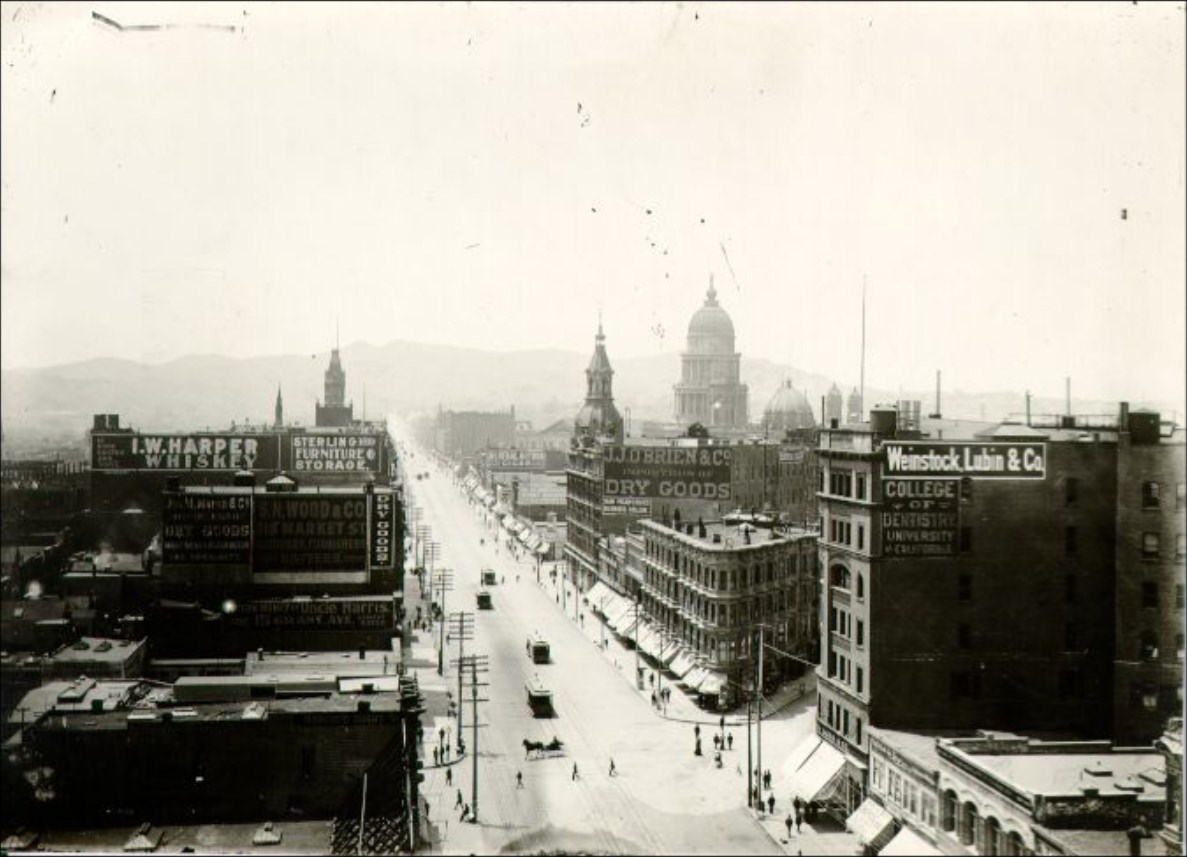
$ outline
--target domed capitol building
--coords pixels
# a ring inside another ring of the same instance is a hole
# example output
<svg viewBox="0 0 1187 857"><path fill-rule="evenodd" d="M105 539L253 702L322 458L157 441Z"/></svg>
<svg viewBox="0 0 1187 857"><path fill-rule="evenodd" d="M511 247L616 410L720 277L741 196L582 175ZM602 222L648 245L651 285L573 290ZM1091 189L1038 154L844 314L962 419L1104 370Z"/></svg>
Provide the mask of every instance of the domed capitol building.
<svg viewBox="0 0 1187 857"><path fill-rule="evenodd" d="M816 429L816 421L810 404L805 393L794 388L789 378L773 395L763 414L762 425L767 438L779 439L787 432Z"/></svg>
<svg viewBox="0 0 1187 857"><path fill-rule="evenodd" d="M729 315L718 303L716 291L711 280L704 304L693 316L689 324L686 349L682 354L682 379L674 385L675 419L683 427L699 422L708 428L745 428L749 422L748 401L748 388L740 379L740 353L735 350L735 335L733 323Z"/></svg>

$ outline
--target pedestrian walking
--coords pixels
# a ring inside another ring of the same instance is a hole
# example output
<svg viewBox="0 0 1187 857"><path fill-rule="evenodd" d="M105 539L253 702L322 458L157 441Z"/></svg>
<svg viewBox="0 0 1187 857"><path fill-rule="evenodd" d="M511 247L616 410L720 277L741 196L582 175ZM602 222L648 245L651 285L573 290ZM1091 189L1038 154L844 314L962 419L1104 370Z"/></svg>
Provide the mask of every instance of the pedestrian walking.
<svg viewBox="0 0 1187 857"><path fill-rule="evenodd" d="M768 797L768 812L773 815L776 799L772 792Z"/></svg>
<svg viewBox="0 0 1187 857"><path fill-rule="evenodd" d="M576 762L574 762L572 771L571 780L576 781L579 777L578 766Z"/></svg>
<svg viewBox="0 0 1187 857"><path fill-rule="evenodd" d="M429 802L426 799L424 802L424 816L427 821L429 816L430 806Z"/></svg>
<svg viewBox="0 0 1187 857"><path fill-rule="evenodd" d="M700 728L699 724L695 724L697 725L694 725L694 736L699 739L700 733Z"/></svg>
<svg viewBox="0 0 1187 857"><path fill-rule="evenodd" d="M798 808L795 817L795 821L797 833L800 832L802 824L803 818L802 813Z"/></svg>
<svg viewBox="0 0 1187 857"><path fill-rule="evenodd" d="M444 749L446 758L450 757L451 749L451 743L447 740Z"/></svg>
<svg viewBox="0 0 1187 857"><path fill-rule="evenodd" d="M463 796L460 787L457 791L456 796L455 809L459 808L464 806Z"/></svg>
<svg viewBox="0 0 1187 857"><path fill-rule="evenodd" d="M702 756L702 751L701 740L697 736L695 746L694 755L698 756Z"/></svg>
<svg viewBox="0 0 1187 857"><path fill-rule="evenodd" d="M451 786L452 784L452 767L447 767L446 772L446 785Z"/></svg>
<svg viewBox="0 0 1187 857"><path fill-rule="evenodd" d="M470 808L468 804L464 804L464 806L460 817L460 821L467 821L470 816Z"/></svg>
<svg viewBox="0 0 1187 857"><path fill-rule="evenodd" d="M792 835L792 831L794 820L792 815L790 811L785 820L787 831L788 840Z"/></svg>
<svg viewBox="0 0 1187 857"><path fill-rule="evenodd" d="M442 726L438 731L439 739L439 743L444 744L445 731Z"/></svg>
<svg viewBox="0 0 1187 857"><path fill-rule="evenodd" d="M728 749L732 750L733 737L732 732L727 734L727 739Z"/></svg>
<svg viewBox="0 0 1187 857"><path fill-rule="evenodd" d="M523 779L521 771L517 771L516 777L517 785L517 789L523 789Z"/></svg>
<svg viewBox="0 0 1187 857"><path fill-rule="evenodd" d="M720 739L718 735L714 734L713 739L714 746L715 750L720 749Z"/></svg>
<svg viewBox="0 0 1187 857"><path fill-rule="evenodd" d="M434 747L433 752L433 756L434 766L439 765L440 753L439 748Z"/></svg>

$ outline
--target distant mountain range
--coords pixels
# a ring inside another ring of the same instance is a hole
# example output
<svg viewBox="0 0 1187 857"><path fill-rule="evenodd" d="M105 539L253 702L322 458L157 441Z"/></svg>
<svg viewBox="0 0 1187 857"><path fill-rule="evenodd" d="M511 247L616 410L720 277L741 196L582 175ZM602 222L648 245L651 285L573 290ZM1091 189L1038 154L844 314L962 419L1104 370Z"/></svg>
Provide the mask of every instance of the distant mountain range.
<svg viewBox="0 0 1187 857"><path fill-rule="evenodd" d="M45 368L0 371L0 402L6 446L19 438L83 438L95 413L119 413L122 425L144 430L227 428L233 423L271 424L278 386L283 392L285 421L313 425L315 403L322 395L329 353L270 356L237 359L211 355L188 356L157 365L105 358ZM408 417L435 409L476 410L516 409L516 416L542 428L557 419L571 419L583 403L589 353L555 350L502 352L398 341L379 346L356 342L340 351L356 416L381 417L395 412ZM635 421L672 419L673 385L681 376L678 352L640 358L612 359L616 404ZM750 413L754 422L785 378L805 393L819 419L822 397L836 379L846 397L854 383L767 361L742 357L742 377L750 387ZM946 417L995 420L1025 411L1024 395L1014 392L971 393L944 390L942 405ZM1117 402L1073 400L1074 413L1116 414ZM1035 399L1031 407L1034 414L1063 412L1063 399ZM901 396L886 390L867 389L867 403L892 402ZM934 410L934 391L900 394L905 398L921 399L924 414ZM1134 402L1133 406L1156 407L1169 415L1170 405Z"/></svg>

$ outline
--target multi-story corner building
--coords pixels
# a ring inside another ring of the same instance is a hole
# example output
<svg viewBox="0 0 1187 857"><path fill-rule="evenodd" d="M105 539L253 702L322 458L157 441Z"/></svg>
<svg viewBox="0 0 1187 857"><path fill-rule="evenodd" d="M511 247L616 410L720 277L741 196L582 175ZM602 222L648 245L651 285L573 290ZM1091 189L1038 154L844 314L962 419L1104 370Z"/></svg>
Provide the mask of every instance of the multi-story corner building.
<svg viewBox="0 0 1187 857"><path fill-rule="evenodd" d="M1181 428L1162 433L1157 413L1135 412L1126 416L1124 412L1117 447L1116 631L1113 713L1115 739L1122 743L1147 744L1161 735L1168 717L1181 714L1183 706L1185 560L1187 556L1187 448Z"/></svg>
<svg viewBox="0 0 1187 857"><path fill-rule="evenodd" d="M802 660L767 652L764 667L764 685L771 687L803 673L803 661L815 661L816 573L816 534L801 530L776 531L709 523L668 526L649 520L640 521L642 554L635 559L642 575L638 598L642 613L640 634L658 633L661 639L655 653L669 651L665 658L682 677L698 667L702 673L695 682L698 692L722 709L732 708L755 681L760 627L764 628L765 642ZM673 642L685 651L685 657L667 644Z"/></svg>
<svg viewBox="0 0 1187 857"><path fill-rule="evenodd" d="M685 427L699 422L710 430L719 429L745 428L749 422L748 403L748 388L740 379L740 353L735 351L735 334L732 318L718 303L716 291L711 282L704 304L693 316L689 323L686 349L682 354L682 379L674 385L674 409L676 422Z"/></svg>
<svg viewBox="0 0 1187 857"><path fill-rule="evenodd" d="M818 733L843 751L848 761L847 811L852 812L864 797L869 726L905 730L951 729L1058 730L1081 737L1106 738L1111 732L1115 526L1118 493L1116 432L1006 425L970 434L949 420L934 438L923 432L898 432L895 409L875 409L868 424L822 430L819 452L820 566L822 571Z"/></svg>

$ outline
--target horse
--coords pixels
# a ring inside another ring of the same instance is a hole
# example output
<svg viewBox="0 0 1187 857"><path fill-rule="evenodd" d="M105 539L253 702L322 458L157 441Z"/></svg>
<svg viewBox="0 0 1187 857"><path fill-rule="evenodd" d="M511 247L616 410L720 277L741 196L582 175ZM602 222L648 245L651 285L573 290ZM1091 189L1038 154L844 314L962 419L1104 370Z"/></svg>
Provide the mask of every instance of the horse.
<svg viewBox="0 0 1187 857"><path fill-rule="evenodd" d="M541 742L537 741L533 741L525 738L523 741L523 745L525 749L525 759L529 758L533 752L540 753L545 749L545 745Z"/></svg>

